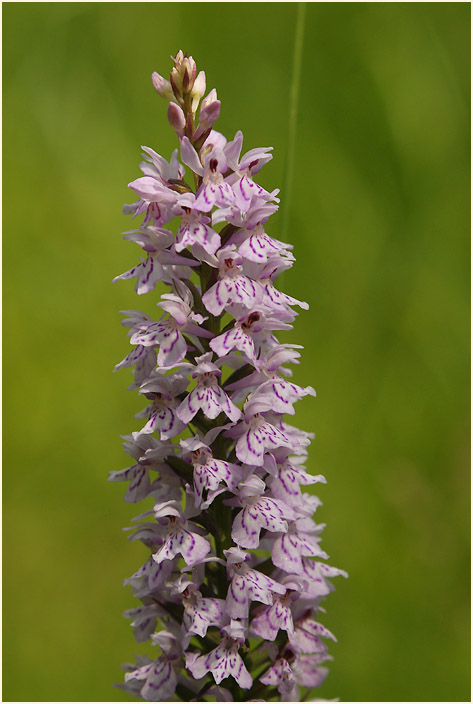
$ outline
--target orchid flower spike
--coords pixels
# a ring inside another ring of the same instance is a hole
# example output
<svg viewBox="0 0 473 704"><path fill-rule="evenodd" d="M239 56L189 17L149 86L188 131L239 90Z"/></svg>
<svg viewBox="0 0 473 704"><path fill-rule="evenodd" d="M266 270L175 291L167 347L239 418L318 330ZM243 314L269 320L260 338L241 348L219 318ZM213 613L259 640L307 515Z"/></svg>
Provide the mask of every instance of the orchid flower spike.
<svg viewBox="0 0 473 704"><path fill-rule="evenodd" d="M129 540L142 542L148 552L145 562L126 580L139 604L126 611L137 642L154 644L153 656L137 656L136 664L126 666L124 690L147 701L291 701L305 700L326 701L309 692L325 680L329 658L327 641L336 639L319 621L322 600L334 589L329 579L347 573L326 563L328 556L320 545L323 526L312 517L322 502L306 488L327 482L322 474L310 473L307 450L313 435L288 424L287 418L296 414L296 402L315 395L314 388L293 383L291 366L299 363L301 345L278 342L277 330L290 330L299 310L309 306L276 288L277 276L295 264L292 245L272 236L269 219L278 209L278 189L266 189L254 180L272 156L270 147L251 149L242 155L243 135L239 130L231 141L214 129L221 107L215 88L206 93L206 77L192 57L178 50L168 80L155 72L151 77L156 92L168 102L167 117L180 142L168 161L149 147L143 147L142 175L128 184L139 199L123 211L141 220L124 237L139 246L142 257L113 281L133 279L137 295L155 296L159 282L158 316L127 310L123 321L132 348L115 369L131 368L134 390L146 401L131 434L124 437L124 450L132 459L128 467L110 472L110 482L126 482L125 502L146 504L128 532Z"/></svg>

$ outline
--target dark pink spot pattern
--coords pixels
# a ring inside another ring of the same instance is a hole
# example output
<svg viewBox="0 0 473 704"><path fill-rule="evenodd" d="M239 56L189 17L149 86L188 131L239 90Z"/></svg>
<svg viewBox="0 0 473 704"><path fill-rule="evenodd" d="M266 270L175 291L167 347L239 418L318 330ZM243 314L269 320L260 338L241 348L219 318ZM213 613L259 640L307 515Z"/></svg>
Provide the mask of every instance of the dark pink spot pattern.
<svg viewBox="0 0 473 704"><path fill-rule="evenodd" d="M257 601L267 604L272 604L274 593L285 594L286 588L267 576L243 564L237 568L232 570L233 574L228 591L226 602L226 611L232 619L248 618L249 606L252 601Z"/></svg>
<svg viewBox="0 0 473 704"><path fill-rule="evenodd" d="M214 679L217 684L231 675L243 689L249 689L253 682L252 678L244 664L242 659L238 652L239 642L228 637L224 637L220 645L209 653L207 656L200 656L193 660L192 664L187 664L195 678L199 679L209 672L213 674Z"/></svg>
<svg viewBox="0 0 473 704"><path fill-rule="evenodd" d="M266 451L282 447L292 447L289 438L281 431L269 422L260 414L256 414L247 424L248 428L236 443L236 455L240 461L255 466L262 466L264 463L264 455Z"/></svg>
<svg viewBox="0 0 473 704"><path fill-rule="evenodd" d="M177 684L177 677L175 672L169 659L163 655L154 662L125 675L125 680L128 681L133 679L140 680L145 680L144 684L140 691L141 696L148 701L169 701L174 694Z"/></svg>
<svg viewBox="0 0 473 704"><path fill-rule="evenodd" d="M196 386L179 406L177 409L177 414L180 420L187 425L195 416L200 408L207 418L214 419L221 413L226 414L229 419L235 422L241 417L241 411L229 398L224 391L219 385L216 377L211 374L207 374L200 377Z"/></svg>
<svg viewBox="0 0 473 704"><path fill-rule="evenodd" d="M266 609L252 621L252 630L261 637L269 641L274 641L280 629L285 630L290 638L294 635L294 626L290 600L288 604L284 598L276 598L271 606Z"/></svg>
<svg viewBox="0 0 473 704"><path fill-rule="evenodd" d="M243 548L251 548L255 549L259 546L260 538L260 531L264 529L271 532L286 532L288 527L287 523L285 519L294 517L293 511L282 501L266 497L260 497L251 501L245 502L246 504L242 511L235 517L232 528L232 538L236 544Z"/></svg>
<svg viewBox="0 0 473 704"><path fill-rule="evenodd" d="M304 653L315 654L327 653L327 645L320 639L325 638L329 638L336 642L335 636L326 628L321 624L317 622L309 616L298 622L290 637L291 646L299 652Z"/></svg>

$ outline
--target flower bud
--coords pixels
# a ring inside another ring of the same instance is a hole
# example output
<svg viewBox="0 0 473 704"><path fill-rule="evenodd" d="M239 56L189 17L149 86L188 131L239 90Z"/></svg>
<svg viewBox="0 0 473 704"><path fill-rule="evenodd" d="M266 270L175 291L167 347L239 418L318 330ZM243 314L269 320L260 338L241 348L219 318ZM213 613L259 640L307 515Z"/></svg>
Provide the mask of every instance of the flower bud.
<svg viewBox="0 0 473 704"><path fill-rule="evenodd" d="M204 122L204 129L209 129L207 128L212 127L218 118L219 117L221 104L219 100L216 101L207 106L203 111L201 111L199 123L201 126Z"/></svg>
<svg viewBox="0 0 473 704"><path fill-rule="evenodd" d="M156 72L152 72L152 82L155 89L158 94L162 97L167 100L174 100L174 96L170 82L165 79L160 75Z"/></svg>
<svg viewBox="0 0 473 704"><path fill-rule="evenodd" d="M183 54L180 50L176 55L176 57L171 57L175 63L175 67L172 69L171 76L171 81L181 96L192 91L197 73L196 65L194 59Z"/></svg>
<svg viewBox="0 0 473 704"><path fill-rule="evenodd" d="M168 109L168 120L171 127L175 130L179 137L183 136L186 123L186 119L183 111L180 106L173 102L170 102Z"/></svg>
<svg viewBox="0 0 473 704"><path fill-rule="evenodd" d="M192 111L194 114L197 110L199 103L203 96L205 92L206 88L206 77L204 71L200 71L195 80L194 85L191 91L192 103Z"/></svg>
<svg viewBox="0 0 473 704"><path fill-rule="evenodd" d="M202 102L199 118L199 125L195 135L198 139L203 133L214 125L219 116L221 103L217 98L217 93L215 89L213 89Z"/></svg>
<svg viewBox="0 0 473 704"><path fill-rule="evenodd" d="M210 91L208 95L203 99L201 107L201 111L205 109L208 105L217 101L217 92L215 88Z"/></svg>

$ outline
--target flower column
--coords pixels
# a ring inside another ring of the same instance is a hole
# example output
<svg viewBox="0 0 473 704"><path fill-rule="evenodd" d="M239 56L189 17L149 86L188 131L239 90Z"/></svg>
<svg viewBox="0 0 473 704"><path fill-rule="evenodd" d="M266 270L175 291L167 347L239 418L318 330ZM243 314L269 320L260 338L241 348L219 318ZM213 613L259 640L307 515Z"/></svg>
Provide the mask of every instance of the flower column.
<svg viewBox="0 0 473 704"><path fill-rule="evenodd" d="M293 306L309 307L274 287L279 274L293 265L292 247L266 233L266 223L278 207L277 191L267 192L253 178L272 157L269 148L252 149L241 157L243 137L239 131L231 142L212 128L221 110L215 89L204 98L207 80L191 58L177 52L169 82L155 73L152 78L156 91L169 102L168 118L179 139L180 155L176 148L169 162L151 149L143 147L142 176L129 184L139 200L123 210L142 219L140 226L124 235L143 249L142 261L117 279L137 278L136 293L152 293L158 280L170 288L156 305L164 312L157 321L138 311L127 311L124 321L133 348L116 368L133 368L133 388L148 399L142 428L125 437L124 449L134 459L131 467L110 474L110 480L130 482L124 499L131 503L146 501L147 506L130 532L130 540L140 540L150 552L146 562L126 581L142 604L128 612L138 642L150 641L161 650L126 667L124 689L149 701L182 700L298 700L301 688L318 687L327 675L322 663L330 659L325 639L334 637L316 619L320 602L333 588L327 578L347 573L327 565L319 542L322 527L311 518L320 502L314 495L302 493L302 487L326 480L305 472L304 463L312 435L289 425L285 416L294 414L294 402L315 391L289 382L292 372L286 365L299 362L299 345L280 344L274 331L290 329L297 314ZM176 235L164 226L177 217Z"/></svg>

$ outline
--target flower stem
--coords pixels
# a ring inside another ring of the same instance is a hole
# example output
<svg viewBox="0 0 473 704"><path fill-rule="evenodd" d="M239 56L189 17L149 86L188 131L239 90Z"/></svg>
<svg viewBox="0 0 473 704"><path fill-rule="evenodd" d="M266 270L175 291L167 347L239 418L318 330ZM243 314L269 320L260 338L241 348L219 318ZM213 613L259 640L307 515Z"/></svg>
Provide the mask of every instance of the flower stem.
<svg viewBox="0 0 473 704"><path fill-rule="evenodd" d="M281 239L285 241L289 224L290 206L292 188L295 154L297 119L302 58L303 51L304 31L306 11L306 2L299 2L297 9L296 27L295 36L293 60L293 68L290 93L290 100L288 138L284 186L285 206L282 212Z"/></svg>

